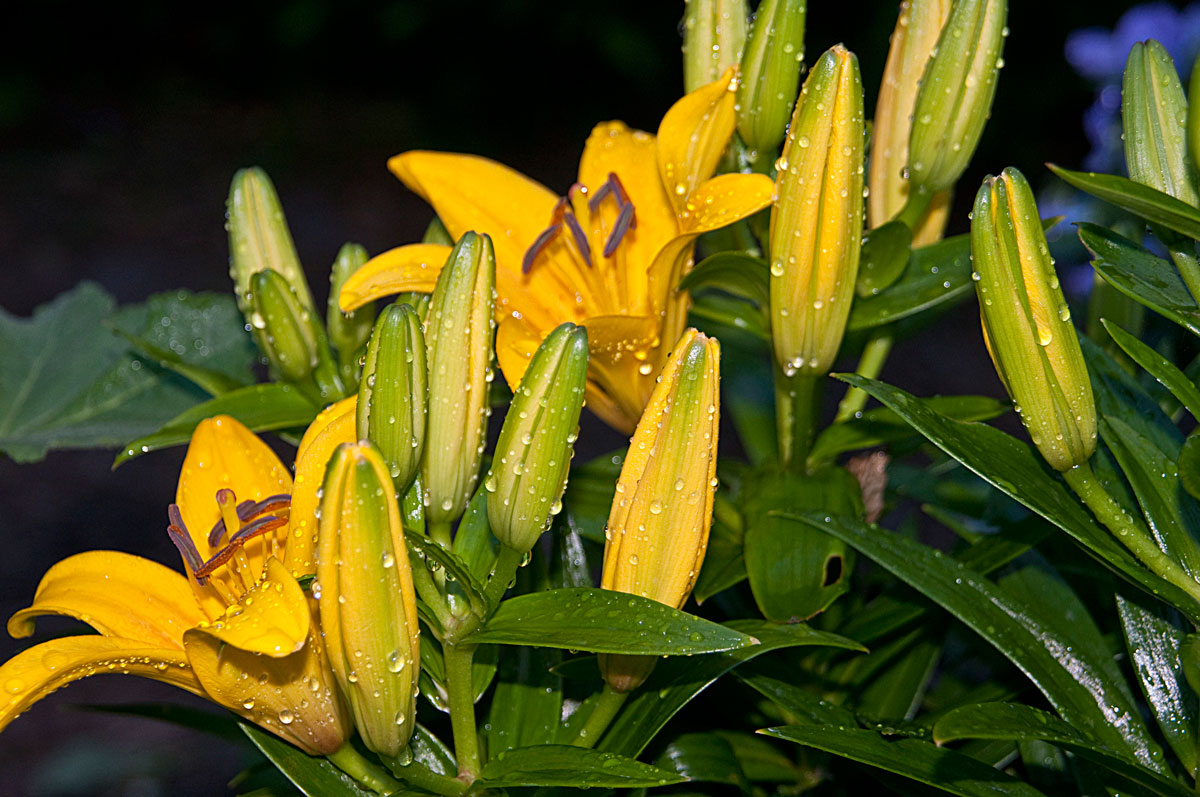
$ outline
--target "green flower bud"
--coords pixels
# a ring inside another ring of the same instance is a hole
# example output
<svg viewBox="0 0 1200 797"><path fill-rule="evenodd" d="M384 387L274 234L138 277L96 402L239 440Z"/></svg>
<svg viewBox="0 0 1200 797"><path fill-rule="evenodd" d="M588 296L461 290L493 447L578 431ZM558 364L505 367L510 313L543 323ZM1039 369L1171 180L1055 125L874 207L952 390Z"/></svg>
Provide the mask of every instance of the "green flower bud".
<svg viewBox="0 0 1200 797"><path fill-rule="evenodd" d="M475 489L486 439L487 418L490 414L489 391L493 376L492 357L495 293L495 255L490 237L467 231L457 243L439 275L429 309L426 327L429 396L426 443L420 471L425 488L426 518L431 525L443 525L461 515Z"/></svg>
<svg viewBox="0 0 1200 797"><path fill-rule="evenodd" d="M954 0L949 16L923 74L914 105L908 160L908 174L913 192L930 195L951 187L963 172L975 150L990 111L999 71L1002 65L1001 52L1006 34L1006 0Z"/></svg>
<svg viewBox="0 0 1200 797"><path fill-rule="evenodd" d="M488 494L488 515L492 531L504 545L521 552L529 551L562 507L561 498L565 488L584 397L588 360L587 332L583 327L566 322L551 332L536 351L515 392L496 446L492 467L484 484Z"/></svg>
<svg viewBox="0 0 1200 797"><path fill-rule="evenodd" d="M356 726L367 748L386 756L397 756L407 744L415 726L415 699L419 670L419 635L416 599L395 489L384 459L372 444L364 442L341 444L329 462L323 486L318 536L317 579L312 588L318 604L324 641L339 688L351 706Z"/></svg>
<svg viewBox="0 0 1200 797"><path fill-rule="evenodd" d="M998 373L1034 443L1050 465L1062 472L1086 463L1096 448L1097 421L1091 385L1074 327L1056 275L1033 195L1021 172L1008 167L999 177L986 178L976 198L971 222L971 244L984 338Z"/></svg>
<svg viewBox="0 0 1200 797"><path fill-rule="evenodd" d="M841 344L857 276L863 223L863 154L864 142L863 91L856 57L839 44L822 55L805 81L790 125L776 179L776 198L770 221L770 309L775 355L786 376L827 374Z"/></svg>
<svg viewBox="0 0 1200 797"><path fill-rule="evenodd" d="M347 243L339 251L330 274L331 287L327 306L326 325L329 338L338 351L341 361L346 364L354 363L362 346L366 345L371 333L374 313L374 302L349 313L343 313L338 305L338 297L347 278L361 267L369 259L365 248L357 244Z"/></svg>
<svg viewBox="0 0 1200 797"><path fill-rule="evenodd" d="M1134 44L1129 54L1124 72L1122 92L1122 110L1124 149L1129 176L1133 180L1168 194L1193 206L1200 206L1195 165L1187 148L1187 127L1188 103L1171 57L1160 43L1154 40Z"/></svg>
<svg viewBox="0 0 1200 797"><path fill-rule="evenodd" d="M403 492L415 476L422 456L425 433L427 391L426 354L421 319L410 306L392 304L378 318L368 348L356 406L358 440L368 439L378 447L388 465L397 489Z"/></svg>
<svg viewBox="0 0 1200 797"><path fill-rule="evenodd" d="M262 353L281 377L293 382L303 382L312 374L319 361L319 339L322 333L315 323L311 313L280 274L270 269L255 272L250 278L248 292L250 324Z"/></svg>
<svg viewBox="0 0 1200 797"><path fill-rule="evenodd" d="M737 127L742 139L751 150L761 154L773 152L783 140L800 80L804 51L806 0L763 0L756 11L742 58L740 80L737 93L738 120Z"/></svg>
<svg viewBox="0 0 1200 797"><path fill-rule="evenodd" d="M746 0L687 0L684 21L684 78L685 92L689 93L720 78L729 67L739 62L746 37L748 12Z"/></svg>
<svg viewBox="0 0 1200 797"><path fill-rule="evenodd" d="M291 288L302 305L311 311L316 309L288 227L278 196L270 179L262 169L253 167L238 171L233 178L227 203L227 226L231 256L231 276L235 283L235 293L243 313L249 315L250 278L254 274L270 268L280 274Z"/></svg>

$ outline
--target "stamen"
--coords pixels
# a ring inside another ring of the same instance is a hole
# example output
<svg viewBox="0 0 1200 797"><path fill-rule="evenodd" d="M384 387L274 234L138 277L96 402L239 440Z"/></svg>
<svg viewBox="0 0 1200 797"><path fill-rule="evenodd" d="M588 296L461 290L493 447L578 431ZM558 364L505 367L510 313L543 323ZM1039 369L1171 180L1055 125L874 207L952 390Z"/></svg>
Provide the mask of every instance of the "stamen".
<svg viewBox="0 0 1200 797"><path fill-rule="evenodd" d="M240 552L246 542L255 537L286 525L287 519L271 516L266 516L259 519L242 529L231 538L227 546L215 554L195 572L197 579L209 577L218 568L229 562L234 555Z"/></svg>
<svg viewBox="0 0 1200 797"><path fill-rule="evenodd" d="M603 253L604 257L611 257L624 236L632 226L634 206L630 203L622 206L610 235L606 241Z"/></svg>
<svg viewBox="0 0 1200 797"><path fill-rule="evenodd" d="M571 212L565 214L564 219L587 266L592 267L590 247L585 234L578 220Z"/></svg>
<svg viewBox="0 0 1200 797"><path fill-rule="evenodd" d="M217 491L215 497L226 530L232 533L241 527L236 496L233 490L228 488L222 488Z"/></svg>
<svg viewBox="0 0 1200 797"><path fill-rule="evenodd" d="M629 224L629 229L636 229L636 217L633 205L617 174L610 172L609 179L613 186L613 189L622 208L629 207L631 216Z"/></svg>
<svg viewBox="0 0 1200 797"><path fill-rule="evenodd" d="M181 555L187 567L195 574L204 564L190 536L183 521L177 505L171 504L168 508L168 514L170 522L167 531L169 537ZM203 584L204 580L198 578L199 583Z"/></svg>
<svg viewBox="0 0 1200 797"><path fill-rule="evenodd" d="M522 266L522 274L528 274L532 268L534 262L544 249L561 230L561 224L553 224L541 233L526 252L523 259Z"/></svg>
<svg viewBox="0 0 1200 797"><path fill-rule="evenodd" d="M263 499L257 502L248 499L239 503L237 509L238 527L257 516L286 508L290 505L290 496L286 494L276 494ZM225 520L221 519L213 526L208 536L209 547L218 547L227 530Z"/></svg>
<svg viewBox="0 0 1200 797"><path fill-rule="evenodd" d="M602 201L612 190L611 180L614 175L610 173L609 178L596 192L594 196L589 199L588 204L589 211L594 213Z"/></svg>

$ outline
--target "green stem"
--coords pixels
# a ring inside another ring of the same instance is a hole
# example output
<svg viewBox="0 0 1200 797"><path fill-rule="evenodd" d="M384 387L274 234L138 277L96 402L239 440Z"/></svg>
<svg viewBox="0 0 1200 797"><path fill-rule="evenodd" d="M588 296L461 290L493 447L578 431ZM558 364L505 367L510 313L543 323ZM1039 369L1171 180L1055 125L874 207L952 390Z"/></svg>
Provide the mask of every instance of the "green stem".
<svg viewBox="0 0 1200 797"><path fill-rule="evenodd" d="M618 692L606 683L596 704L580 729L572 744L576 746L587 747L593 747L604 733L629 695L629 692Z"/></svg>
<svg viewBox="0 0 1200 797"><path fill-rule="evenodd" d="M423 560L415 556L410 556L410 568L415 589L422 600L433 612L443 629L450 628L456 621L446 601L445 596L434 581L431 573Z"/></svg>
<svg viewBox="0 0 1200 797"><path fill-rule="evenodd" d="M489 607L497 605L512 582L518 569L528 553L516 550L506 545L501 546L495 565L485 588L484 597L485 601Z"/></svg>
<svg viewBox="0 0 1200 797"><path fill-rule="evenodd" d="M929 207L934 195L927 191L917 190L910 192L905 205L895 218L905 224L910 230L915 231Z"/></svg>
<svg viewBox="0 0 1200 797"><path fill-rule="evenodd" d="M1200 305L1200 266L1194 250L1195 244L1188 241L1180 241L1169 246L1171 257L1194 300Z"/></svg>
<svg viewBox="0 0 1200 797"><path fill-rule="evenodd" d="M865 346L856 373L870 379L877 379L890 353L894 342L892 325L888 325L875 330ZM850 387L839 404L835 423L841 423L856 417L862 410L868 398L868 394L859 387Z"/></svg>
<svg viewBox="0 0 1200 797"><path fill-rule="evenodd" d="M1117 503L1098 481L1087 462L1062 474L1064 479L1095 515L1139 561L1156 574L1179 588L1200 602L1200 583L1193 578L1174 560L1160 549L1147 528Z"/></svg>
<svg viewBox="0 0 1200 797"><path fill-rule="evenodd" d="M347 741L341 748L327 756L329 761L365 788L377 793L385 795L394 793L402 788L401 784L397 781L381 767L363 756L351 743Z"/></svg>
<svg viewBox="0 0 1200 797"><path fill-rule="evenodd" d="M788 377L776 366L775 378L777 430L781 463L786 467L793 469L803 468L814 437L820 405L820 387L824 377L820 375L798 374Z"/></svg>
<svg viewBox="0 0 1200 797"><path fill-rule="evenodd" d="M428 521L427 525L429 537L446 549L450 551L452 544L451 523L448 521Z"/></svg>
<svg viewBox="0 0 1200 797"><path fill-rule="evenodd" d="M455 751L459 769L459 779L469 784L478 776L480 765L474 706L474 689L472 679L472 662L475 646L444 644L443 649L449 706Z"/></svg>
<svg viewBox="0 0 1200 797"><path fill-rule="evenodd" d="M400 765L393 760L388 762L394 775L406 784L432 793L449 797L456 797L467 790L468 785L455 777L439 774L433 771L423 764L413 761L410 755L408 764Z"/></svg>

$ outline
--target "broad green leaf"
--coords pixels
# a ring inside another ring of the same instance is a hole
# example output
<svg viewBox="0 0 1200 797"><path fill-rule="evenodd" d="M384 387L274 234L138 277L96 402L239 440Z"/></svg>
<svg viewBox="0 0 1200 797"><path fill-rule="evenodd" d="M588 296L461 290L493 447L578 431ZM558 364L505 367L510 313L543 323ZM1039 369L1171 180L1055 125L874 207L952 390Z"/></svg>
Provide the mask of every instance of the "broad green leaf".
<svg viewBox="0 0 1200 797"><path fill-rule="evenodd" d="M50 449L117 447L130 438L148 433L206 397L201 389L129 352L129 345L103 325L114 319L115 300L95 284L85 282L36 310L32 318L21 319L0 311L0 451L20 462L40 460ZM193 361L201 366L220 359L221 349L197 352Z"/></svg>
<svg viewBox="0 0 1200 797"><path fill-rule="evenodd" d="M1200 211L1188 204L1165 193L1120 176L1067 170L1049 163L1047 167L1067 183L1083 191L1132 213L1152 223L1157 224L1200 241Z"/></svg>
<svg viewBox="0 0 1200 797"><path fill-rule="evenodd" d="M659 786L682 782L684 778L672 772L613 753L566 745L543 745L500 752L483 766L475 788L511 788L524 786L602 788L633 788Z"/></svg>
<svg viewBox="0 0 1200 797"><path fill-rule="evenodd" d="M571 529L585 538L597 543L605 543L604 533L615 492L615 487L625 455L625 450L618 450L595 458L580 466L572 467L563 500L564 514Z"/></svg>
<svg viewBox="0 0 1200 797"><path fill-rule="evenodd" d="M922 400L891 386L851 374L838 377L862 389L898 413L933 443L1006 494L1061 528L1101 562L1137 586L1179 608L1192 618L1200 622L1200 605L1180 589L1148 571L1102 528L1098 526L1090 514L1030 447L1001 431L982 424L955 421L929 409Z"/></svg>
<svg viewBox="0 0 1200 797"><path fill-rule="evenodd" d="M704 259L685 275L679 284L679 290L694 291L705 288L715 288L755 303L762 308L766 308L769 302L769 272L765 260L740 252L727 251L717 253Z"/></svg>
<svg viewBox="0 0 1200 797"><path fill-rule="evenodd" d="M445 744L418 722L409 746L414 761L425 766L436 774L447 775L453 777L457 775L456 763L452 754Z"/></svg>
<svg viewBox="0 0 1200 797"><path fill-rule="evenodd" d="M267 758L307 797L374 797L374 792L362 788L349 776L333 765L327 758L309 755L277 737L249 724L241 724L242 730Z"/></svg>
<svg viewBox="0 0 1200 797"><path fill-rule="evenodd" d="M128 442L114 461L114 468L142 454L188 442L197 425L204 419L223 414L232 416L256 432L303 427L314 419L320 410L294 387L281 383L263 383L240 388L194 405L168 421L154 432Z"/></svg>
<svg viewBox="0 0 1200 797"><path fill-rule="evenodd" d="M768 325L761 311L743 300L718 294L705 294L695 299L690 311L691 317L723 325L738 330L749 333L762 340L770 341L770 334ZM703 328L704 324L697 324Z"/></svg>
<svg viewBox="0 0 1200 797"><path fill-rule="evenodd" d="M868 231L862 245L856 288L857 295L861 297L875 296L885 290L897 280L905 270L911 256L912 233L902 221L894 220Z"/></svg>
<svg viewBox="0 0 1200 797"><path fill-rule="evenodd" d="M497 682L493 695L486 732L489 753L493 755L501 751L553 742L561 721L562 703L561 678L551 673L549 669L560 661L561 653L555 650L522 646L506 647L502 650Z"/></svg>
<svg viewBox="0 0 1200 797"><path fill-rule="evenodd" d="M866 687L855 701L858 709L863 715L882 720L911 720L918 710L942 652L942 642L926 639L917 639L892 663L881 672L868 679Z"/></svg>
<svg viewBox="0 0 1200 797"><path fill-rule="evenodd" d="M989 642L1029 677L1063 718L1094 739L1153 767L1162 767L1162 753L1140 721L1137 706L1126 698L1127 686L1111 681L1107 670L1062 641L1054 625L1045 621L1038 607L982 577L973 570L920 543L850 518L809 513L792 519L821 529L848 542L889 572L920 591Z"/></svg>
<svg viewBox="0 0 1200 797"><path fill-rule="evenodd" d="M796 725L764 729L761 733L821 750L882 769L963 797L995 797L1000 794L1015 797L1032 797L1043 793L1030 785L973 758L922 740L905 738L890 741L874 731L810 725Z"/></svg>
<svg viewBox="0 0 1200 797"><path fill-rule="evenodd" d="M841 453L878 446L919 435L904 419L886 407L877 407L863 412L861 416L844 422L830 425L817 438L809 455L809 463L819 463L830 461ZM945 416L965 421L990 420L1010 410L1011 404L988 397L967 395L963 396L934 396L926 399L929 406Z"/></svg>
<svg viewBox="0 0 1200 797"><path fill-rule="evenodd" d="M1197 737L1197 720L1200 716L1197 697L1183 675L1179 651L1186 634L1169 620L1160 608L1140 605L1118 595L1116 601L1131 663L1136 673L1144 695L1166 740L1190 774L1195 773L1198 762Z"/></svg>
<svg viewBox="0 0 1200 797"><path fill-rule="evenodd" d="M1192 793L1183 784L1142 766L1123 751L1111 749L1090 739L1075 729L1072 724L1045 712L1026 705L1011 703L987 703L954 709L937 721L934 727L934 738L939 744L962 739L1042 740L1050 742L1081 757L1098 764L1138 785L1158 794L1184 796Z"/></svg>
<svg viewBox="0 0 1200 797"><path fill-rule="evenodd" d="M638 755L668 721L693 698L733 668L762 654L781 649L804 646L823 646L862 651L866 650L845 637L812 629L803 624L779 625L757 620L731 621L730 626L759 640L761 644L697 659L673 659L661 662L643 687L632 693L622 710L598 744L598 748L633 756Z"/></svg>
<svg viewBox="0 0 1200 797"><path fill-rule="evenodd" d="M1200 389L1176 366L1156 351L1117 325L1106 320L1102 319L1104 327L1111 337L1130 357L1173 394L1195 419L1200 419Z"/></svg>
<svg viewBox="0 0 1200 797"><path fill-rule="evenodd" d="M966 298L973 290L971 279L970 244L968 235L960 235L913 251L900 278L878 294L855 299L850 312L847 331L859 331L891 323L914 315L928 309Z"/></svg>
<svg viewBox="0 0 1200 797"><path fill-rule="evenodd" d="M693 733L680 736L671 742L655 761L656 767L677 773L682 779L691 782L723 783L736 786L745 793L749 787L749 782L729 742L713 733Z"/></svg>
<svg viewBox="0 0 1200 797"><path fill-rule="evenodd" d="M743 553L743 535L714 517L704 560L693 594L698 604L704 602L714 595L746 579L747 575Z"/></svg>
<svg viewBox="0 0 1200 797"><path fill-rule="evenodd" d="M687 655L718 652L757 645L753 637L640 596L596 588L570 588L544 591L515 597L503 602L481 629L468 638L471 642L548 647L594 652L654 655Z"/></svg>
<svg viewBox="0 0 1200 797"><path fill-rule="evenodd" d="M813 692L793 684L756 671L747 672L739 670L733 674L738 680L757 691L788 714L790 722L827 726L857 727L857 720L854 713L846 707L832 703L821 698Z"/></svg>
<svg viewBox="0 0 1200 797"><path fill-rule="evenodd" d="M753 734L718 730L714 734L728 743L747 778L753 782L785 783L797 781L804 776L804 772L767 740Z"/></svg>
<svg viewBox="0 0 1200 797"><path fill-rule="evenodd" d="M1079 223L1077 227L1080 240L1093 256L1092 267L1110 284L1120 292L1189 330L1194 334L1200 335L1200 311L1174 265L1150 253L1131 241L1106 228L1088 223Z"/></svg>
<svg viewBox="0 0 1200 797"><path fill-rule="evenodd" d="M498 545L491 531L487 510L487 492L482 483L472 498L455 533L451 549L453 553L466 569L477 586L485 583L495 562Z"/></svg>

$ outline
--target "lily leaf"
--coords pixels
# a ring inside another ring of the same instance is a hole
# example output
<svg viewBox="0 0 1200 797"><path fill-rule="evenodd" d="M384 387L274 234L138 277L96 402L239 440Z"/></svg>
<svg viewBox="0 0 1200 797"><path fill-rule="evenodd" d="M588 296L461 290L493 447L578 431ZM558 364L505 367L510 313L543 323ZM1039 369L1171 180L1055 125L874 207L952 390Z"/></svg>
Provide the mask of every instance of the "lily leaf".
<svg viewBox="0 0 1200 797"><path fill-rule="evenodd" d="M567 787L634 788L660 786L682 782L684 778L672 772L613 753L568 745L540 745L501 752L485 764L476 783L477 788L550 787Z"/></svg>
<svg viewBox="0 0 1200 797"><path fill-rule="evenodd" d="M1200 241L1200 210L1170 195L1121 176L1067 170L1052 164L1046 164L1056 175L1072 186L1134 214L1152 223L1157 224Z"/></svg>
<svg viewBox="0 0 1200 797"><path fill-rule="evenodd" d="M859 331L891 323L912 316L925 310L964 298L973 291L971 279L970 243L968 235L959 235L931 245L913 250L900 277L877 294L854 298L847 325L848 331Z"/></svg>
<svg viewBox="0 0 1200 797"><path fill-rule="evenodd" d="M1200 420L1200 389L1176 366L1156 351L1114 323L1101 319L1102 324L1112 339L1136 362L1175 396L1194 418Z"/></svg>
<svg viewBox="0 0 1200 797"><path fill-rule="evenodd" d="M578 467L572 467L563 500L564 514L569 527L584 538L599 543L604 543L604 530L615 494L615 485L620 473L625 454L625 450L618 450L595 458Z"/></svg>
<svg viewBox="0 0 1200 797"><path fill-rule="evenodd" d="M486 733L490 753L548 743L554 740L561 721L563 698L561 688L562 679L550 672L550 668L561 660L560 651L520 646L503 648L496 687L492 701Z"/></svg>
<svg viewBox="0 0 1200 797"><path fill-rule="evenodd" d="M763 312L743 300L716 294L707 294L696 298L690 312L695 318L717 323L733 329L747 332L764 341L770 341L770 332Z"/></svg>
<svg viewBox="0 0 1200 797"><path fill-rule="evenodd" d="M868 231L862 245L856 288L857 296L866 297L877 295L893 284L901 275L908 264L911 253L912 233L902 221L894 220Z"/></svg>
<svg viewBox="0 0 1200 797"><path fill-rule="evenodd" d="M745 794L749 789L749 781L728 741L713 733L693 733L684 735L672 741L656 760L656 766L674 772L687 781L696 782L722 783L735 786Z"/></svg>
<svg viewBox="0 0 1200 797"><path fill-rule="evenodd" d="M747 574L743 550L743 535L714 517L704 561L693 592L698 604L702 603L714 595L746 579Z"/></svg>
<svg viewBox="0 0 1200 797"><path fill-rule="evenodd" d="M679 284L679 290L693 291L704 288L715 288L753 302L764 309L769 304L769 271L765 260L741 252L727 251L717 253L704 259L685 275Z"/></svg>
<svg viewBox="0 0 1200 797"><path fill-rule="evenodd" d="M241 724L242 730L259 749L301 792L309 797L373 797L374 793L363 789L349 776L332 764L327 758L309 755L275 736L248 724Z"/></svg>
<svg viewBox="0 0 1200 797"><path fill-rule="evenodd" d="M963 797L994 797L998 795L1009 795L1013 797L1034 797L1043 793L1030 785L972 757L921 740L908 738L889 740L874 731L809 725L797 725L764 729L759 733L811 747L876 767Z"/></svg>
<svg viewBox="0 0 1200 797"><path fill-rule="evenodd" d="M231 415L256 432L307 426L320 410L292 386L282 383L263 383L236 389L193 406L170 420L155 432L128 442L114 461L114 468L142 454L188 442L197 425L204 419L221 414Z"/></svg>
<svg viewBox="0 0 1200 797"><path fill-rule="evenodd" d="M405 542L409 549L410 561L413 567L422 566L435 571L444 569L447 579L455 582L475 609L479 611L484 611L483 588L475 578L470 567L453 552L414 530L407 530L404 536Z"/></svg>
<svg viewBox="0 0 1200 797"><path fill-rule="evenodd" d="M1162 753L1140 721L1137 706L1127 699L1127 686L1112 682L1107 671L1060 640L1058 629L1044 619L1038 608L926 545L850 518L813 514L789 516L796 522L810 525L846 541L875 562L946 609L1012 661L1038 687L1063 718L1100 743L1120 751L1150 767L1161 767Z"/></svg>

